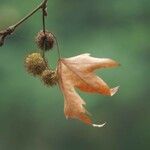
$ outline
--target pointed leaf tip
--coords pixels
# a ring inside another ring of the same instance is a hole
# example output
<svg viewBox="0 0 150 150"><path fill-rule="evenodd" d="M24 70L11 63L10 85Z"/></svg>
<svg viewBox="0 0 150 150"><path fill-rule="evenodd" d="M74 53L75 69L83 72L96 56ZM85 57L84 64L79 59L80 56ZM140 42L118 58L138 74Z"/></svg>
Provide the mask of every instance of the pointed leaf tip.
<svg viewBox="0 0 150 150"><path fill-rule="evenodd" d="M118 86L116 87L111 89L111 97L112 95L113 97L114 93L115 95L118 90L120 86Z"/></svg>
<svg viewBox="0 0 150 150"><path fill-rule="evenodd" d="M100 127L98 128L105 126L106 122L102 124L92 124L93 127Z"/></svg>

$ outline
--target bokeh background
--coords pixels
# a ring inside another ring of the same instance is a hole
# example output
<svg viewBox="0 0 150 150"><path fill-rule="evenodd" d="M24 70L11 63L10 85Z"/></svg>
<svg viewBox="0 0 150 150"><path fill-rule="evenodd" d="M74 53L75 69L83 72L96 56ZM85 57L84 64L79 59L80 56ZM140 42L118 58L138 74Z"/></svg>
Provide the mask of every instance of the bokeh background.
<svg viewBox="0 0 150 150"><path fill-rule="evenodd" d="M150 101L149 81L150 73L150 65L149 61L150 55L150 0L107 0L49 0L48 5L48 16L46 22L47 29L55 34L59 42L59 46L63 57L69 57L84 53L90 53L96 57L109 57L121 63L121 67L116 68L100 70L96 72L112 87L120 85L120 90L114 97L108 97L96 94L91 94L79 92L82 97L87 103L86 107L92 114L95 123L100 123L107 122L106 126L102 128L95 128L88 126L77 120L66 120L63 111L63 97L58 87L48 88L44 86L40 80L29 75L24 68L24 62L25 56L32 52L36 52L38 49L34 41L35 36L38 31L42 29L41 11L40 11L19 27L13 35L8 37L4 46L0 48L0 150L80 150L148 150L150 147ZM17 0L0 0L0 29L3 29L15 23L38 5L42 1L38 0L23 1ZM57 61L56 47L52 51L47 54L47 58L50 64L55 68Z"/></svg>

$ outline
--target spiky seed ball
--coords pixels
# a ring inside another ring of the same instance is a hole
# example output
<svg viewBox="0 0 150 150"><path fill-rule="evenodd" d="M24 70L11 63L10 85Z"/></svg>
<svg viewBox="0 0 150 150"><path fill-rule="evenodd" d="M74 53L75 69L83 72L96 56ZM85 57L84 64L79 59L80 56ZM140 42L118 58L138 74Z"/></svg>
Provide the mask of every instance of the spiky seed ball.
<svg viewBox="0 0 150 150"><path fill-rule="evenodd" d="M41 78L43 82L46 86L52 86L57 84L57 81L58 79L55 71L54 71L47 69L48 70L44 70L41 76Z"/></svg>
<svg viewBox="0 0 150 150"><path fill-rule="evenodd" d="M45 33L42 31L41 31L37 34L36 38L36 42L39 48L45 51L47 51L53 48L54 42L55 41L54 38L53 34L47 31L45 31Z"/></svg>
<svg viewBox="0 0 150 150"><path fill-rule="evenodd" d="M43 58L40 53L33 53L29 55L28 55L25 60L25 66L28 72L35 76L38 75L39 75L46 69L47 65L47 64Z"/></svg>

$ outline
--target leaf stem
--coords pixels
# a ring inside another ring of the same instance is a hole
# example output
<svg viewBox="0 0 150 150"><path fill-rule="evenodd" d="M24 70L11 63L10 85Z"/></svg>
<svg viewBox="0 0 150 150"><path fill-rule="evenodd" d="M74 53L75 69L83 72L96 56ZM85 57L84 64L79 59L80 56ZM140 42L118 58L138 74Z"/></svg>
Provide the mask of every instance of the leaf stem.
<svg viewBox="0 0 150 150"><path fill-rule="evenodd" d="M55 35L53 34L54 37L56 42L56 46L58 54L58 58L61 59L60 49L59 48L59 44L57 39Z"/></svg>

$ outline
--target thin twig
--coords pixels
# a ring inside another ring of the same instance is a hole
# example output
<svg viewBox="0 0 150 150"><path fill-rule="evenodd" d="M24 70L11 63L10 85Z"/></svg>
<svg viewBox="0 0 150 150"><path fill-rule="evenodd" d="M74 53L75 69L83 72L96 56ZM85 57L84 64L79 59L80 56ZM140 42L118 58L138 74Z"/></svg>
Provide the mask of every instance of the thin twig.
<svg viewBox="0 0 150 150"><path fill-rule="evenodd" d="M29 18L36 12L40 9L45 10L46 10L46 5L48 0L43 0L43 2L39 5L30 13L18 22L17 23L13 25L8 27L7 29L0 31L0 45L1 47L4 43L5 39L8 35L10 35L14 32L16 28Z"/></svg>
<svg viewBox="0 0 150 150"><path fill-rule="evenodd" d="M47 16L47 3L45 3L42 8L42 17L43 27L43 31L45 34L45 16Z"/></svg>
<svg viewBox="0 0 150 150"><path fill-rule="evenodd" d="M47 9L46 11L47 8L46 3L45 3L42 8L42 22L43 28L43 32L45 36L44 40L44 50L42 50L42 56L45 61L45 56L46 42L46 35L45 35L46 29L45 20L45 16L47 16Z"/></svg>

